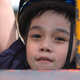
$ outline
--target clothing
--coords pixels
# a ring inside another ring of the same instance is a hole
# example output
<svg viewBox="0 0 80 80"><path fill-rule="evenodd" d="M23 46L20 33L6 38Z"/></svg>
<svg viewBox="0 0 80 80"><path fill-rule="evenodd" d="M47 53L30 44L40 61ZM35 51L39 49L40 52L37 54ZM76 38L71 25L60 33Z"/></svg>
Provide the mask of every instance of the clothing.
<svg viewBox="0 0 80 80"><path fill-rule="evenodd" d="M1 53L0 54L0 69L25 69L25 65L24 62L25 64L26 54L26 50L25 46L21 40L20 38L12 44L9 48Z"/></svg>

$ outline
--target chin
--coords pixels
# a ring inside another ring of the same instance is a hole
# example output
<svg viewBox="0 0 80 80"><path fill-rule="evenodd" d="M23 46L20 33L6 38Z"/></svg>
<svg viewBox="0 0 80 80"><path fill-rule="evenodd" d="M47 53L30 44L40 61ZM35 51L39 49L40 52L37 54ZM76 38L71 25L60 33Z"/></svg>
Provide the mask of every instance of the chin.
<svg viewBox="0 0 80 80"><path fill-rule="evenodd" d="M36 68L32 68L30 69L37 70L55 70L55 68L43 67L36 67L38 68L34 67Z"/></svg>

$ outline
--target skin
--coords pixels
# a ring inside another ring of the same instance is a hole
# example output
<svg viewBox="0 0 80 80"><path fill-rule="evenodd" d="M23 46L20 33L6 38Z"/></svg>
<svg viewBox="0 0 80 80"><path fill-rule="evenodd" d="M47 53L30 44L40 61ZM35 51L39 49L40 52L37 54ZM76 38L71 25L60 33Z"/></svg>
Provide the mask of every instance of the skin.
<svg viewBox="0 0 80 80"><path fill-rule="evenodd" d="M15 18L12 6L11 5L10 0L0 0L0 52L4 51L6 49L16 40L17 40L18 37L16 27Z"/></svg>
<svg viewBox="0 0 80 80"><path fill-rule="evenodd" d="M68 50L69 41L70 33L70 22L69 20L65 18L65 15L57 14L58 13L53 13L53 11L51 10L47 10L49 11L44 12L40 17L36 18L33 19L31 23L29 32L28 37L27 43L26 46L27 52L26 50L27 60L32 70L33 69L60 69L64 66ZM74 37L73 43L73 48L71 58L71 60L70 60L71 62L75 54L75 35Z"/></svg>

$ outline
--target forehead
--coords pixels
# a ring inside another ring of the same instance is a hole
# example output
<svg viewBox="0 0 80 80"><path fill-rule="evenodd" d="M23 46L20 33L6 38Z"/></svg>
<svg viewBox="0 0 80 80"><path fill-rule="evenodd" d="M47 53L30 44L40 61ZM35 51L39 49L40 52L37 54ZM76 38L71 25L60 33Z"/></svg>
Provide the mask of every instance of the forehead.
<svg viewBox="0 0 80 80"><path fill-rule="evenodd" d="M42 28L50 30L50 29L57 28L63 28L69 30L70 30L70 23L69 19L65 17L65 14L59 14L55 12L52 10L47 10L49 11L45 11L41 16L37 17L34 18L31 22L30 28L34 26L41 26Z"/></svg>

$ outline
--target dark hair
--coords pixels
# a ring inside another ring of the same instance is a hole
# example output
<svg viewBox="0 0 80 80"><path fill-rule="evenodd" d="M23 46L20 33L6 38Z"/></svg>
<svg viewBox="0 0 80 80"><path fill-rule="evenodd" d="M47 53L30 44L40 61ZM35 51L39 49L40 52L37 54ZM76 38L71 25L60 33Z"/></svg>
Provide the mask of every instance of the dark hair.
<svg viewBox="0 0 80 80"><path fill-rule="evenodd" d="M32 12L34 13L29 14L28 18L27 16L26 27L27 25L24 36L23 37L25 43L26 43L28 36L29 29L31 24L31 21L35 18L39 18L42 14L48 10L53 10L53 13L61 14L65 16L65 18L69 20L70 21L71 14L69 12L59 8L53 8L55 9L51 8L44 8L46 9L41 9L40 11L40 9L36 11Z"/></svg>

